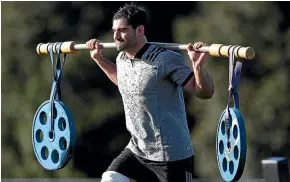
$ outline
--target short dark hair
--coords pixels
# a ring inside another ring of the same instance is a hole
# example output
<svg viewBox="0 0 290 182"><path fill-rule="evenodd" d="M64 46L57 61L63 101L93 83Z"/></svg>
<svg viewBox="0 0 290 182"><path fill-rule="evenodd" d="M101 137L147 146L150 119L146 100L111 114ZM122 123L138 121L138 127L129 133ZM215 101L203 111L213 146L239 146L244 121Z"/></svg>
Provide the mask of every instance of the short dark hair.
<svg viewBox="0 0 290 182"><path fill-rule="evenodd" d="M131 4L126 4L122 7L120 7L118 11L114 14L113 19L114 20L120 19L123 18L126 20L127 20L128 25L131 25L135 30L139 25L143 25L145 29L146 30L148 18L148 14L147 10L143 7L140 6L135 3L129 3Z"/></svg>

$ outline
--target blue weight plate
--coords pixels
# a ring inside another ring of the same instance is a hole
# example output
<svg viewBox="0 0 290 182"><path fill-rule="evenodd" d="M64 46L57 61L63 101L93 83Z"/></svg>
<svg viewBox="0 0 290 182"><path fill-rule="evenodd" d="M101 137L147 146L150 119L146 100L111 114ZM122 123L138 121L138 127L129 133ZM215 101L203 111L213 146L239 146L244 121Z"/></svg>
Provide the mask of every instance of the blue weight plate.
<svg viewBox="0 0 290 182"><path fill-rule="evenodd" d="M50 170L57 170L62 168L66 166L71 158L76 138L76 132L73 119L71 113L64 103L60 101L54 101L55 106L56 110L53 112L56 112L54 123L54 130L55 134L53 140L49 140L50 120L50 102L49 100L42 103L35 114L32 127L32 141L34 152L38 161L45 169Z"/></svg>
<svg viewBox="0 0 290 182"><path fill-rule="evenodd" d="M240 112L237 108L230 108L230 112L232 119L229 123L229 132L227 133L225 129L226 127L225 121L226 119L226 110L224 110L220 117L217 129L216 142L216 148L217 160L220 173L223 179L228 182L235 181L239 180L242 175L244 168L246 160L247 145L246 142L246 130L244 121L242 116Z"/></svg>

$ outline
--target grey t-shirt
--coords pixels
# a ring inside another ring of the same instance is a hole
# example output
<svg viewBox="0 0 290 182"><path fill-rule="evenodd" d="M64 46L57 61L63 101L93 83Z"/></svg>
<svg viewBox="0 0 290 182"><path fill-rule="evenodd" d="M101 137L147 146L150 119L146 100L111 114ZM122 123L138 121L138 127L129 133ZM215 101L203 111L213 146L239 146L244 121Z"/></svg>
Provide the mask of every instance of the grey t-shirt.
<svg viewBox="0 0 290 182"><path fill-rule="evenodd" d="M151 45L147 43L138 53L134 59L129 59L123 51L119 53L116 60L118 83L118 87L122 97L126 120L126 126L131 135L131 139L126 147L138 156L155 161L172 161L184 159L194 155L194 152L187 123L183 92L182 88L193 74L192 69L186 65L185 61L181 55L173 51Z"/></svg>

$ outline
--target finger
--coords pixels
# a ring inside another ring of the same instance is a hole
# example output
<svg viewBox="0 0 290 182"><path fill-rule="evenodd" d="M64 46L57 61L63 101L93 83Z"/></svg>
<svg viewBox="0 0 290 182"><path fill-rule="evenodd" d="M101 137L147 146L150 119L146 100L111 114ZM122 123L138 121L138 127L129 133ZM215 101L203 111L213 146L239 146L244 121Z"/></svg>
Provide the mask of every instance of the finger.
<svg viewBox="0 0 290 182"><path fill-rule="evenodd" d="M95 48L99 50L101 49L101 46L99 42L97 40L95 43Z"/></svg>
<svg viewBox="0 0 290 182"><path fill-rule="evenodd" d="M86 44L89 49L91 49L90 45L92 40L93 39L91 39L87 41Z"/></svg>
<svg viewBox="0 0 290 182"><path fill-rule="evenodd" d="M100 41L98 39L94 39L94 48L101 49Z"/></svg>
<svg viewBox="0 0 290 182"><path fill-rule="evenodd" d="M203 46L202 42L198 42L196 46L197 49L201 48Z"/></svg>
<svg viewBox="0 0 290 182"><path fill-rule="evenodd" d="M195 47L197 47L197 43L198 42L194 43L193 48L194 50L198 49Z"/></svg>
<svg viewBox="0 0 290 182"><path fill-rule="evenodd" d="M206 45L206 44L200 41L198 42L196 42L195 45L195 49L198 49L205 45Z"/></svg>
<svg viewBox="0 0 290 182"><path fill-rule="evenodd" d="M188 51L193 51L194 48L192 43L189 43L186 48L187 48Z"/></svg>
<svg viewBox="0 0 290 182"><path fill-rule="evenodd" d="M92 50L91 49L91 46L90 45L92 40L91 38L88 42L87 40L87 45L88 49Z"/></svg>
<svg viewBox="0 0 290 182"><path fill-rule="evenodd" d="M94 39L92 39L90 43L90 49L94 49L95 48L95 44L96 40Z"/></svg>
<svg viewBox="0 0 290 182"><path fill-rule="evenodd" d="M203 42L201 42L201 46L206 46L207 44Z"/></svg>
<svg viewBox="0 0 290 182"><path fill-rule="evenodd" d="M202 47L200 42L196 42L194 45L194 50L198 50L201 46Z"/></svg>

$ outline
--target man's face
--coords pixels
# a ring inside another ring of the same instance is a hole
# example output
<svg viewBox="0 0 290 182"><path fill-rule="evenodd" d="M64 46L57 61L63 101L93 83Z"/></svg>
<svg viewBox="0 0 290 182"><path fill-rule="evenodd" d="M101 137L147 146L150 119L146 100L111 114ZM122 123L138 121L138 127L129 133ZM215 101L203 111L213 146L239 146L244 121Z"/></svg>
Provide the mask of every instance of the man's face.
<svg viewBox="0 0 290 182"><path fill-rule="evenodd" d="M137 39L136 35L136 31L131 27L133 26L128 25L126 20L122 18L121 19L117 19L113 21L113 25L112 29L114 34L114 40L117 46L116 46L118 51L122 51L128 49L135 46Z"/></svg>

